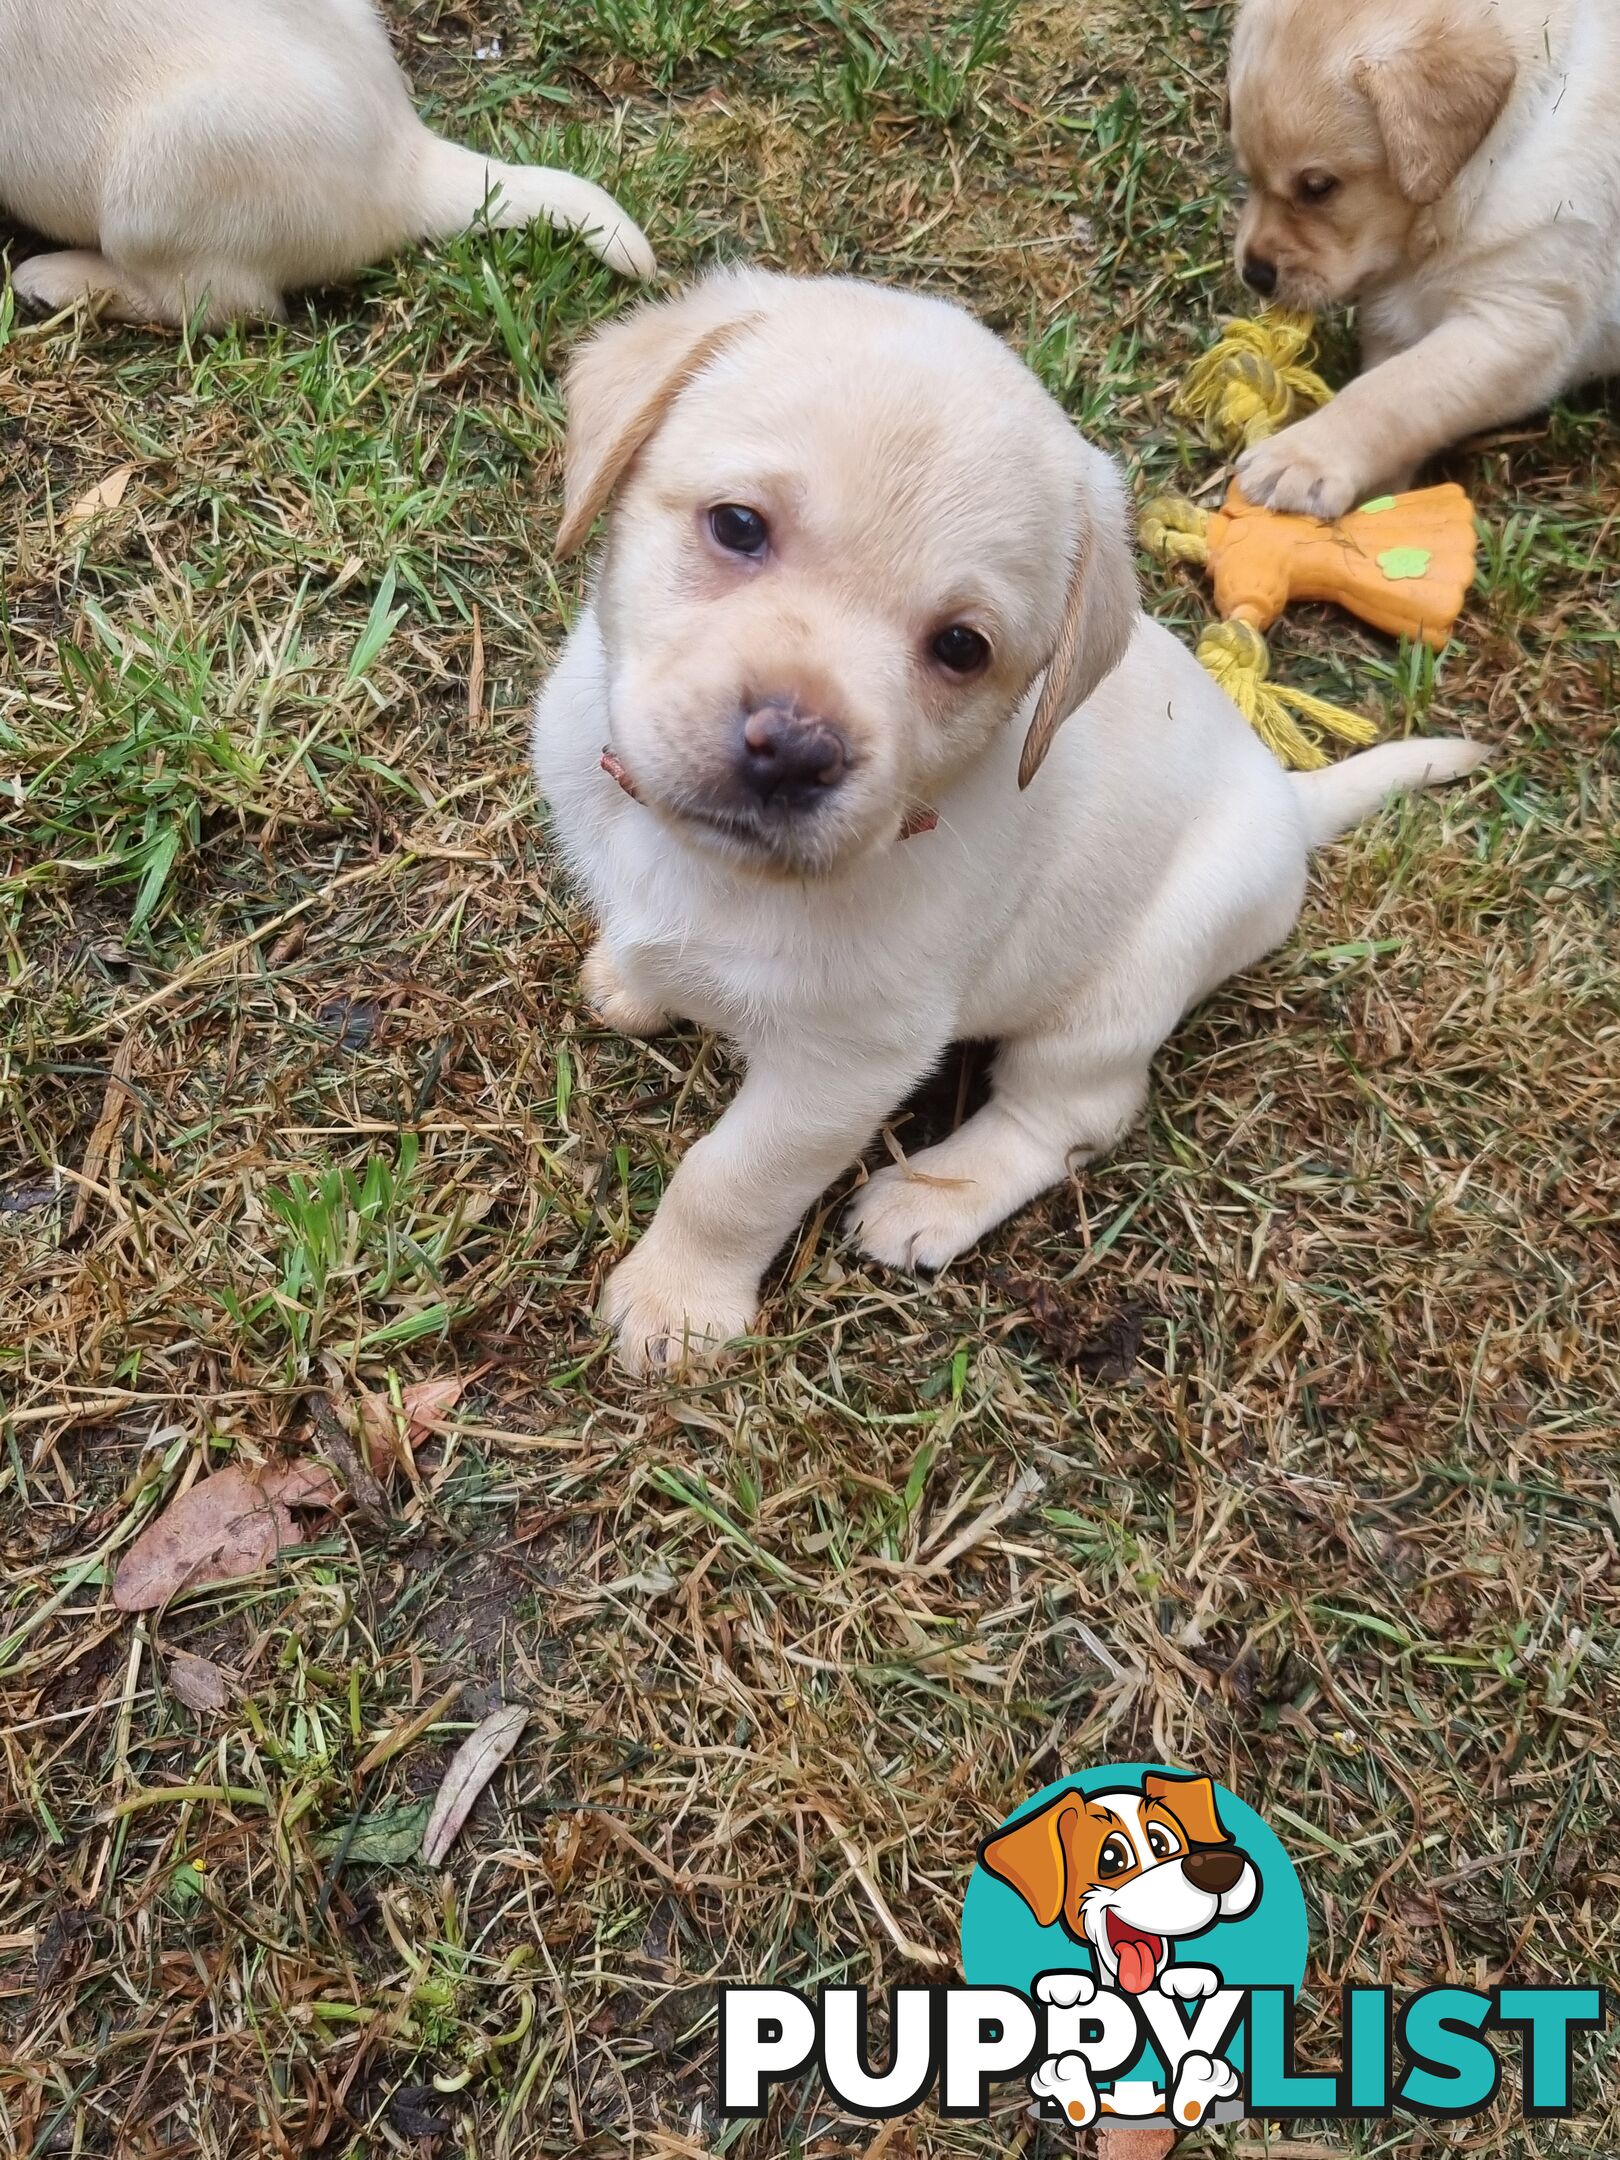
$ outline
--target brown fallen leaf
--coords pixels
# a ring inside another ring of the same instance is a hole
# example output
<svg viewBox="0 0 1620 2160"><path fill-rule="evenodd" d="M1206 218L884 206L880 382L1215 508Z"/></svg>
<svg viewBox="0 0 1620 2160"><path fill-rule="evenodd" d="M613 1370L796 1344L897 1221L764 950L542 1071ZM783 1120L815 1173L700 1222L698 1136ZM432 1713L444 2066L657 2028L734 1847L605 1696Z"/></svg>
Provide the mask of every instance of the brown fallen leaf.
<svg viewBox="0 0 1620 2160"><path fill-rule="evenodd" d="M121 501L137 468L134 463L126 463L115 468L72 503L65 515L64 526L70 531L105 511L116 508Z"/></svg>
<svg viewBox="0 0 1620 2160"><path fill-rule="evenodd" d="M478 1797L515 1746L530 1716L526 1705L510 1705L489 1714L458 1749L444 1777L422 1841L422 1858L429 1866L438 1864L453 1844Z"/></svg>
<svg viewBox="0 0 1620 2160"><path fill-rule="evenodd" d="M271 1466L257 1473L257 1482L268 1500L284 1508L328 1509L336 1506L341 1496L341 1491L329 1467L305 1460L284 1465Z"/></svg>
<svg viewBox="0 0 1620 2160"><path fill-rule="evenodd" d="M386 1492L360 1453L332 1397L317 1393L309 1397L316 1443L336 1471L356 1512L374 1527L385 1528L390 1517Z"/></svg>
<svg viewBox="0 0 1620 2160"><path fill-rule="evenodd" d="M333 1506L338 1492L334 1481L323 1466L308 1464L272 1467L257 1475L235 1463L197 1482L141 1533L119 1566L113 1585L113 1602L121 1612L156 1610L187 1589L253 1574L268 1566L282 1549L303 1541L291 1509Z"/></svg>
<svg viewBox="0 0 1620 2160"><path fill-rule="evenodd" d="M466 1384L463 1378L452 1377L415 1383L401 1392L404 1433L393 1404L386 1395L373 1391L363 1393L359 1400L360 1419L375 1467L394 1460L414 1483L417 1475L411 1442L443 1429L444 1414L459 1400Z"/></svg>
<svg viewBox="0 0 1620 2160"><path fill-rule="evenodd" d="M189 1708L199 1714L211 1714L226 1708L239 1690L239 1678L211 1660L182 1650L169 1652L166 1662L166 1678L170 1691Z"/></svg>

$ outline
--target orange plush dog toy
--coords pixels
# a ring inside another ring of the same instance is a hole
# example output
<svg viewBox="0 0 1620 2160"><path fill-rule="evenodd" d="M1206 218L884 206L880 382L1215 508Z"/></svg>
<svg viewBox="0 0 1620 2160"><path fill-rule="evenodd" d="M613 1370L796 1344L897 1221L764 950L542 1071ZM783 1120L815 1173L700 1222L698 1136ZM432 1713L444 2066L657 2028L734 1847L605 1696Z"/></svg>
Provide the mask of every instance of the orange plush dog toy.
<svg viewBox="0 0 1620 2160"><path fill-rule="evenodd" d="M1221 621L1204 634L1198 656L1282 761L1302 770L1326 763L1325 751L1299 724L1302 719L1349 742L1369 743L1378 732L1372 722L1327 702L1271 682L1264 633L1292 600L1334 602L1385 633L1420 640L1439 650L1452 634L1474 574L1476 539L1473 509L1462 489L1450 484L1376 499L1332 522L1268 511L1249 503L1234 483L1221 510L1210 514L1184 498L1161 497L1145 506L1140 523L1144 545L1164 558L1208 567ZM1297 318L1274 316L1226 326L1223 338L1193 371L1175 409L1201 420L1215 446L1230 450L1262 438L1331 394L1302 362L1309 331Z"/></svg>

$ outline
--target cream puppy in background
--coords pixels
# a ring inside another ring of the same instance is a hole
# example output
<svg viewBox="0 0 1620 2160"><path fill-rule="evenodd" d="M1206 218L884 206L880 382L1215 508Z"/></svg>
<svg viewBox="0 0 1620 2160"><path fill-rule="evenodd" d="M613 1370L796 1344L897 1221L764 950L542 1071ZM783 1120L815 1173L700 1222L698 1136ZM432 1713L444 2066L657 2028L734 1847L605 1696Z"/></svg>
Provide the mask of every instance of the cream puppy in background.
<svg viewBox="0 0 1620 2160"><path fill-rule="evenodd" d="M579 544L610 495L618 498L597 584L537 704L534 758L556 833L601 923L585 982L605 1018L630 1033L688 1017L740 1046L747 1077L716 1128L688 1149L640 1243L610 1278L605 1307L631 1371L673 1363L752 1327L763 1272L828 1183L844 1173L955 1038L1000 1039L991 1102L948 1139L870 1177L849 1210L860 1250L893 1267L935 1269L1122 1135L1143 1112L1151 1057L1190 1006L1287 936L1305 889L1307 853L1401 788L1467 772L1483 754L1462 740L1397 742L1305 777L1285 775L1185 647L1139 612L1120 478L1006 347L954 305L852 282L731 271L622 319L584 348L571 373L563 552Z"/></svg>
<svg viewBox="0 0 1620 2160"><path fill-rule="evenodd" d="M1262 295L1307 311L1356 302L1365 372L1324 409L1245 453L1237 475L1252 501L1331 518L1386 487L1406 486L1426 459L1468 434L1523 416L1579 382L1620 370L1620 0L1242 0L1233 44L1229 111L1237 160L1251 187L1237 239L1240 273Z"/></svg>
<svg viewBox="0 0 1620 2160"><path fill-rule="evenodd" d="M116 318L181 325L200 309L210 326L244 315L279 316L288 290L340 280L414 242L466 228L485 208L498 226L541 220L580 233L603 260L626 277L652 277L656 264L643 234L602 188L562 171L504 164L437 138L419 121L373 0L0 0L0 207L69 248L24 260L11 278L18 297L50 310L96 294Z"/></svg>

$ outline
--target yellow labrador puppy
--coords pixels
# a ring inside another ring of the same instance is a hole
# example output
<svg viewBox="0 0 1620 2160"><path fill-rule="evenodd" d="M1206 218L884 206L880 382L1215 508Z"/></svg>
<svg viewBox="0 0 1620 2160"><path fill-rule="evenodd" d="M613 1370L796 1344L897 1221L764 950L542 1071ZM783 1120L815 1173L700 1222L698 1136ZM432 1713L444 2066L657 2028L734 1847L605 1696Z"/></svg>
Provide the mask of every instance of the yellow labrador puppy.
<svg viewBox="0 0 1620 2160"><path fill-rule="evenodd" d="M1318 774L1287 776L1182 644L1139 612L1120 477L1006 347L955 305L854 282L731 271L619 321L583 350L571 374L563 552L579 544L610 495L618 499L597 586L538 701L534 757L558 836L601 921L586 986L609 1022L635 1033L687 1016L741 1046L747 1078L716 1129L691 1147L605 1301L624 1364L641 1372L747 1331L757 1315L762 1274L808 1208L957 1038L1000 1039L992 1101L950 1138L870 1178L850 1215L862 1251L894 1267L936 1269L1123 1134L1143 1112L1151 1057L1190 1006L1286 937L1302 902L1308 851L1371 810L1392 790L1466 773L1483 754L1465 740L1393 742Z"/></svg>
<svg viewBox="0 0 1620 2160"><path fill-rule="evenodd" d="M435 137L420 121L372 0L0 0L0 207L69 247L25 260L12 275L18 297L49 309L97 294L114 317L179 325L199 310L210 325L245 315L280 315L287 290L340 280L410 242L463 229L485 209L500 226L542 220L580 233L603 260L625 276L649 278L657 266L643 234L604 190L567 172L503 164Z"/></svg>
<svg viewBox="0 0 1620 2160"><path fill-rule="evenodd" d="M1240 272L1257 292L1306 311L1355 301L1366 371L1326 408L1246 453L1237 470L1251 499L1331 518L1384 487L1406 484L1424 460L1463 436L1522 415L1583 380L1620 370L1620 4L1615 0L1243 0L1235 31L1230 80L1231 125L1238 161L1251 186L1237 241Z"/></svg>

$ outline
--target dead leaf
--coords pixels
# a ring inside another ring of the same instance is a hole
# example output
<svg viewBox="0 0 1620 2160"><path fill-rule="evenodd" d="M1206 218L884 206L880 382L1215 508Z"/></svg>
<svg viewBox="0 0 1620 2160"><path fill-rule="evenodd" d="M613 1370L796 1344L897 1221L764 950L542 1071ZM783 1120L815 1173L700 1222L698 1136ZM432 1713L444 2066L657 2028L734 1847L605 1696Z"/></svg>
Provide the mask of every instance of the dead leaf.
<svg viewBox="0 0 1620 2160"><path fill-rule="evenodd" d="M258 1475L234 1463L194 1484L141 1533L119 1566L113 1585L113 1602L121 1612L154 1610L188 1589L258 1573L283 1550L303 1540L291 1509L332 1506L338 1490L325 1466L302 1464L270 1468Z"/></svg>
<svg viewBox="0 0 1620 2160"><path fill-rule="evenodd" d="M441 1430L446 1412L456 1404L464 1390L465 1382L460 1376L416 1383L403 1391L402 1402L412 1438Z"/></svg>
<svg viewBox="0 0 1620 2160"><path fill-rule="evenodd" d="M229 1706L238 1691L238 1678L207 1658L178 1650L169 1653L166 1663L166 1677L170 1691L189 1708L200 1715L215 1713Z"/></svg>
<svg viewBox="0 0 1620 2160"><path fill-rule="evenodd" d="M443 1429L444 1414L458 1401L466 1385L464 1378L454 1376L415 1383L401 1392L404 1433L394 1406L386 1395L373 1391L361 1394L359 1406L362 1425L375 1466L393 1459L414 1483L417 1475L411 1443Z"/></svg>
<svg viewBox="0 0 1620 2160"><path fill-rule="evenodd" d="M387 1495L357 1449L332 1397L316 1394L309 1397L317 1444L334 1467L358 1513L375 1527L385 1527L389 1518Z"/></svg>
<svg viewBox="0 0 1620 2160"><path fill-rule="evenodd" d="M268 1500L285 1508L328 1509L336 1506L342 1493L330 1470L323 1464L306 1461L299 1462L270 1467L258 1473L258 1482Z"/></svg>
<svg viewBox="0 0 1620 2160"><path fill-rule="evenodd" d="M528 1707L514 1704L490 1713L460 1747L448 1767L422 1841L422 1859L430 1866L438 1864L452 1846L479 1795L514 1748L529 1718Z"/></svg>
<svg viewBox="0 0 1620 2160"><path fill-rule="evenodd" d="M384 1812L358 1817L352 1825L332 1829L317 1838L314 1849L318 1857L331 1858L342 1851L345 1864L401 1865L417 1856L432 1804L425 1799Z"/></svg>
<svg viewBox="0 0 1620 2160"><path fill-rule="evenodd" d="M123 498L129 483L137 468L134 463L126 463L115 468L72 503L65 515L65 528L71 530L89 521L103 512L117 507Z"/></svg>
<svg viewBox="0 0 1620 2160"><path fill-rule="evenodd" d="M1166 2160L1176 2142L1175 2128L1167 2127L1100 2128L1097 2135L1098 2160Z"/></svg>

